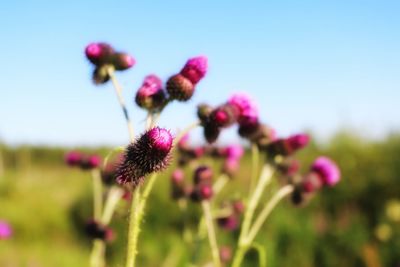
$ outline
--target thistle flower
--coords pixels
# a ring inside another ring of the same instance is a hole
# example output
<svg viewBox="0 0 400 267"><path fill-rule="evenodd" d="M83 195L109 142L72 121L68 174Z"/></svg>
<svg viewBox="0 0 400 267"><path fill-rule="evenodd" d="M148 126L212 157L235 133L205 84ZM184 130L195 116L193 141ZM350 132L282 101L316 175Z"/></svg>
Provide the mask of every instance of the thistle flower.
<svg viewBox="0 0 400 267"><path fill-rule="evenodd" d="M229 176L229 177L233 177L237 172L239 168L239 162L237 159L233 159L227 158L224 162L222 168L222 173L223 173Z"/></svg>
<svg viewBox="0 0 400 267"><path fill-rule="evenodd" d="M170 151L172 147L173 138L168 130L159 127L155 127L146 132L126 148L124 162L118 167L116 179L119 184L127 185L135 187L142 181L145 176L153 172L157 172L165 169L169 162L170 158Z"/></svg>
<svg viewBox="0 0 400 267"><path fill-rule="evenodd" d="M100 239L105 241L108 242L113 240L115 236L113 230L110 228L94 220L91 220L86 223L85 227L85 231L87 235L91 238L96 239Z"/></svg>
<svg viewBox="0 0 400 267"><path fill-rule="evenodd" d="M312 193L318 190L323 186L323 182L318 174L314 172L311 172L305 176L303 182L302 181L302 186L303 192L308 193Z"/></svg>
<svg viewBox="0 0 400 267"><path fill-rule="evenodd" d="M239 219L236 214L231 214L231 215L224 217L218 218L217 221L218 225L222 228L221 229L228 231L232 231L237 229L239 225Z"/></svg>
<svg viewBox="0 0 400 267"><path fill-rule="evenodd" d="M298 150L303 148L309 143L310 139L309 135L305 134L295 134L297 135L293 135L286 139L286 141L291 150Z"/></svg>
<svg viewBox="0 0 400 267"><path fill-rule="evenodd" d="M210 118L211 113L213 112L213 108L209 105L205 104L199 104L197 108L197 115L202 124L204 124L208 122Z"/></svg>
<svg viewBox="0 0 400 267"><path fill-rule="evenodd" d="M78 166L80 162L82 157L81 153L80 153L76 151L70 151L72 152L68 152L65 156L65 160L66 164L72 167L74 167Z"/></svg>
<svg viewBox="0 0 400 267"><path fill-rule="evenodd" d="M180 73L183 76L188 79L195 85L204 77L207 71L208 66L208 62L207 57L203 56L193 58L189 59L183 68Z"/></svg>
<svg viewBox="0 0 400 267"><path fill-rule="evenodd" d="M166 95L162 87L162 82L160 78L155 75L146 76L142 85L137 92L135 100L138 106L148 110L155 110L161 107L163 103L164 103L166 99Z"/></svg>
<svg viewBox="0 0 400 267"><path fill-rule="evenodd" d="M166 88L169 94L170 99L174 99L180 101L185 101L189 100L192 96L195 88L193 83L188 79L182 75L180 73L169 78L166 85Z"/></svg>
<svg viewBox="0 0 400 267"><path fill-rule="evenodd" d="M290 160L286 160L281 163L277 164L277 169L281 174L285 176L289 176L289 177L294 175L299 171L300 167L300 163L298 160L294 159L288 159Z"/></svg>
<svg viewBox="0 0 400 267"><path fill-rule="evenodd" d="M338 167L334 161L327 157L322 156L317 158L314 162L311 167L311 171L312 171L318 174L320 178L324 185L331 186L333 186L339 182L340 178L340 171Z"/></svg>
<svg viewBox="0 0 400 267"><path fill-rule="evenodd" d="M228 101L228 104L230 104L234 106L238 109L239 113L239 117L238 120L239 124L245 124L249 122L250 121L258 120L258 113L257 108L254 102L253 101L247 94L243 93L236 93L231 96Z"/></svg>
<svg viewBox="0 0 400 267"><path fill-rule="evenodd" d="M223 152L227 159L235 160L239 160L243 155L244 154L244 150L242 146L241 145L233 144L234 145L230 145L224 148L224 152Z"/></svg>
<svg viewBox="0 0 400 267"><path fill-rule="evenodd" d="M133 67L136 62L134 58L128 54L126 53L117 52L112 55L112 65L114 66L115 70L117 70L121 71L126 70L132 67Z"/></svg>
<svg viewBox="0 0 400 267"><path fill-rule="evenodd" d="M190 199L191 197L192 201L197 202L204 200L208 200L212 198L213 194L212 184L203 184L205 183L197 185L192 189L192 190L190 194Z"/></svg>
<svg viewBox="0 0 400 267"><path fill-rule="evenodd" d="M269 143L265 146L262 147L266 149L266 150L269 156L273 158L277 155L288 156L292 155L293 154L307 145L310 139L308 135L306 134L295 134L297 135L293 135L288 138L284 139L277 139L273 142Z"/></svg>
<svg viewBox="0 0 400 267"><path fill-rule="evenodd" d="M92 75L92 79L93 81L96 85L103 84L110 80L110 77L107 68L109 68L105 65L102 65L95 68Z"/></svg>
<svg viewBox="0 0 400 267"><path fill-rule="evenodd" d="M95 65L95 66L99 66L105 64L110 63L112 55L114 54L114 50L109 44L103 43L90 43L85 49L85 54L89 61Z"/></svg>
<svg viewBox="0 0 400 267"><path fill-rule="evenodd" d="M213 172L211 168L203 165L197 168L194 173L194 184L207 183L211 183L213 175Z"/></svg>
<svg viewBox="0 0 400 267"><path fill-rule="evenodd" d="M92 156L88 156L82 157L82 158L79 163L79 167L83 170L89 170L94 169L99 167L101 163L101 159L99 156L95 155L90 155Z"/></svg>
<svg viewBox="0 0 400 267"><path fill-rule="evenodd" d="M220 128L219 128L214 125L210 123L206 123L208 124L205 124L203 130L204 136L208 143L214 143L218 138L221 131Z"/></svg>
<svg viewBox="0 0 400 267"><path fill-rule="evenodd" d="M234 124L237 120L239 115L239 111L236 106L228 104L225 104L214 109L210 115L210 122L218 127L226 128Z"/></svg>
<svg viewBox="0 0 400 267"><path fill-rule="evenodd" d="M11 227L7 222L0 220L0 240L5 239L9 239L12 235L13 232Z"/></svg>

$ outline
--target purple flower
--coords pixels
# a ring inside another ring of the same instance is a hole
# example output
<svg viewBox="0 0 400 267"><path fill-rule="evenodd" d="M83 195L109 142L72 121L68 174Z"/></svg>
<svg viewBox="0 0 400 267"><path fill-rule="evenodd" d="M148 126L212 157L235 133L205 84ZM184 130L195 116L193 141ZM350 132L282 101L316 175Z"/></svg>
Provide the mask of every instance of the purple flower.
<svg viewBox="0 0 400 267"><path fill-rule="evenodd" d="M101 163L101 158L97 155L93 155L89 156L86 156L82 157L80 161L79 166L82 170L89 170L94 169L99 167Z"/></svg>
<svg viewBox="0 0 400 267"><path fill-rule="evenodd" d="M223 229L228 231L232 231L237 229L239 225L239 219L236 214L232 214L226 217L218 218L218 220L217 221L219 226Z"/></svg>
<svg viewBox="0 0 400 267"><path fill-rule="evenodd" d="M9 239L12 235L13 232L11 227L7 222L0 220L0 240L5 239Z"/></svg>
<svg viewBox="0 0 400 267"><path fill-rule="evenodd" d="M192 96L194 92L195 88L195 85L187 78L180 74L178 74L169 78L168 82L167 80L166 88L169 94L169 97L176 100L181 101L185 101L189 100Z"/></svg>
<svg viewBox="0 0 400 267"><path fill-rule="evenodd" d="M225 104L214 109L210 115L210 123L214 124L218 127L226 128L232 125L236 122L238 118L239 112L236 106L228 104Z"/></svg>
<svg viewBox="0 0 400 267"><path fill-rule="evenodd" d="M173 184L181 184L184 180L184 173L182 169L177 169L172 173L171 178L171 180Z"/></svg>
<svg viewBox="0 0 400 267"><path fill-rule="evenodd" d="M211 168L207 166L201 166L197 168L194 173L194 182L195 184L206 183L211 183L212 178L213 176L213 172Z"/></svg>
<svg viewBox="0 0 400 267"><path fill-rule="evenodd" d="M334 161L327 157L321 156L316 159L312 165L311 168L312 171L318 174L324 184L328 186L333 186L339 182L340 180L340 170Z"/></svg>
<svg viewBox="0 0 400 267"><path fill-rule="evenodd" d="M155 75L146 76L142 85L139 89L136 95L135 101L139 106L148 110L155 110L161 107L163 103L164 103L166 99L166 95L162 87L162 82L160 78Z"/></svg>
<svg viewBox="0 0 400 267"><path fill-rule="evenodd" d="M80 153L76 151L69 151L65 156L65 161L67 164L68 165L72 167L78 166L80 162L82 157L81 153Z"/></svg>
<svg viewBox="0 0 400 267"><path fill-rule="evenodd" d="M204 77L207 71L208 66L208 62L207 57L203 56L193 58L189 59L183 68L180 73L182 75L188 79L195 85Z"/></svg>
<svg viewBox="0 0 400 267"><path fill-rule="evenodd" d="M114 54L114 49L109 44L105 43L90 43L85 49L85 54L89 61L95 65L95 66L99 66L103 64L110 63L112 55Z"/></svg>
<svg viewBox="0 0 400 267"><path fill-rule="evenodd" d="M297 135L293 135L286 139L287 142L291 150L298 150L305 147L308 143L309 143L310 139L309 135L305 134L295 134Z"/></svg>
<svg viewBox="0 0 400 267"><path fill-rule="evenodd" d="M127 147L125 153L125 159L118 169L116 179L119 184L124 184L136 187L143 179L147 175L153 172L156 172L165 169L169 162L170 156L170 152L173 142L173 138L169 131L163 128L155 127L145 133Z"/></svg>
<svg viewBox="0 0 400 267"><path fill-rule="evenodd" d="M236 107L239 111L239 116L238 120L239 124L245 124L251 122L258 121L258 112L257 108L255 104L247 94L243 93L237 93L235 94L234 94L229 98L228 103Z"/></svg>
<svg viewBox="0 0 400 267"><path fill-rule="evenodd" d="M134 58L128 54L124 53L116 53L113 55L112 64L114 65L115 69L120 71L128 69L132 67L133 67L136 62Z"/></svg>
<svg viewBox="0 0 400 267"><path fill-rule="evenodd" d="M224 155L229 159L233 159L237 160L241 158L243 156L244 152L244 150L242 146L240 145L235 144L225 147Z"/></svg>

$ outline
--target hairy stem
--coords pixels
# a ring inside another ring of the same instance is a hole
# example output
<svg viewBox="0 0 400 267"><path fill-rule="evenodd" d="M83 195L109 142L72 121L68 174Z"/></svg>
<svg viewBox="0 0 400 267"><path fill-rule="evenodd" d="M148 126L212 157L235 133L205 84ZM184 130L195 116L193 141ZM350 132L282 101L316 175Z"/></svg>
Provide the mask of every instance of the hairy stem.
<svg viewBox="0 0 400 267"><path fill-rule="evenodd" d="M103 213L101 218L101 222L105 225L109 224L111 220L117 205L124 193L124 192L121 188L116 186L112 186L109 191L107 199L105 203L105 205Z"/></svg>
<svg viewBox="0 0 400 267"><path fill-rule="evenodd" d="M105 254L105 245L104 241L99 239L95 239L93 242L93 247L90 258L90 266L93 267L103 267L105 266L105 262L104 258Z"/></svg>
<svg viewBox="0 0 400 267"><path fill-rule="evenodd" d="M110 77L114 88L120 105L122 109L127 125L130 138L131 141L134 141L135 137L134 135L134 131L129 115L128 111L126 107L124 99L122 95L122 88L117 80L115 74L113 66L106 69Z"/></svg>
<svg viewBox="0 0 400 267"><path fill-rule="evenodd" d="M151 175L147 184L141 195L138 187L134 192L134 196L132 199L132 203L131 207L129 223L128 240L128 247L127 256L126 267L135 267L136 261L137 249L138 239L140 231L140 224L143 217L147 199L151 191L156 180L158 175L156 173Z"/></svg>
<svg viewBox="0 0 400 267"><path fill-rule="evenodd" d="M271 199L263 209L256 219L253 225L250 230L248 235L246 239L246 243L252 243L254 239L269 215L279 202L286 196L293 192L294 188L293 185L286 185L281 188Z"/></svg>
<svg viewBox="0 0 400 267"><path fill-rule="evenodd" d="M213 256L214 267L220 267L221 265L219 254L219 251L217 243L216 237L213 220L211 212L211 209L209 201L204 200L206 201L202 201L202 206L206 223L209 242L211 248L212 258Z"/></svg>

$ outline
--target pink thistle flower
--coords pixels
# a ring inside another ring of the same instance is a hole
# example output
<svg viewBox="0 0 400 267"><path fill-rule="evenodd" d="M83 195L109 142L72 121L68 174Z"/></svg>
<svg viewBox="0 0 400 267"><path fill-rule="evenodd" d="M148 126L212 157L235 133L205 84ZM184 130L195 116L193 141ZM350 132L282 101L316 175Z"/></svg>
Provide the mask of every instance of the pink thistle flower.
<svg viewBox="0 0 400 267"><path fill-rule="evenodd" d="M188 79L195 85L204 77L207 71L208 66L208 62L207 57L203 56L193 58L189 59L183 68L180 73L182 75Z"/></svg>
<svg viewBox="0 0 400 267"><path fill-rule="evenodd" d="M163 128L155 127L145 133L127 147L125 153L125 161L118 167L116 180L120 184L126 184L135 187L142 181L145 176L151 173L160 171L166 168L170 160L170 153L173 142L173 138L169 131Z"/></svg>
<svg viewBox="0 0 400 267"><path fill-rule="evenodd" d="M189 100L192 96L194 92L195 88L193 83L188 79L182 75L180 73L169 78L166 85L166 88L169 94L169 98L184 102L185 101Z"/></svg>
<svg viewBox="0 0 400 267"><path fill-rule="evenodd" d="M309 143L310 139L309 135L305 134L295 134L297 135L293 135L286 139L286 141L291 149L292 150L298 150L303 148Z"/></svg>
<svg viewBox="0 0 400 267"><path fill-rule="evenodd" d="M323 186L323 182L319 176L319 175L313 172L305 176L304 180L302 183L302 188L305 193L312 193L318 190Z"/></svg>
<svg viewBox="0 0 400 267"><path fill-rule="evenodd" d="M114 54L114 50L111 46L111 45L104 43L90 43L85 49L85 54L89 61L95 65L95 66L99 66L103 64L109 63L113 54Z"/></svg>
<svg viewBox="0 0 400 267"><path fill-rule="evenodd" d="M213 172L211 168L207 166L201 166L197 168L194 173L194 182L195 184L206 183L211 183L212 178L213 176Z"/></svg>
<svg viewBox="0 0 400 267"><path fill-rule="evenodd" d="M7 222L0 220L0 240L4 239L8 239L12 236L13 232L11 227Z"/></svg>
<svg viewBox="0 0 400 267"><path fill-rule="evenodd" d="M83 170L89 170L94 169L99 167L101 163L101 159L99 156L95 155L92 155L90 156L81 157L83 158L80 160L79 167Z"/></svg>
<svg viewBox="0 0 400 267"><path fill-rule="evenodd" d="M70 151L72 152L68 152L65 156L65 161L67 164L68 165L72 167L78 166L82 158L82 154L76 151Z"/></svg>
<svg viewBox="0 0 400 267"><path fill-rule="evenodd" d="M246 94L244 93L238 93L234 94L229 98L228 103L234 106L236 106L239 111L239 118L238 120L239 124L244 124L249 122L258 121L258 111L256 106L252 99Z"/></svg>
<svg viewBox="0 0 400 267"><path fill-rule="evenodd" d="M242 146L241 145L233 144L234 145L230 145L226 147L225 148L224 155L229 159L236 160L240 159L243 155L244 154L244 150Z"/></svg>
<svg viewBox="0 0 400 267"><path fill-rule="evenodd" d="M121 71L126 70L134 66L136 62L134 58L128 54L124 53L115 53L113 56L112 62L114 67L115 67L115 70L117 70Z"/></svg>
<svg viewBox="0 0 400 267"><path fill-rule="evenodd" d="M202 124L204 124L208 122L210 118L211 113L213 112L213 109L210 105L206 104L199 104L197 108L197 115Z"/></svg>
<svg viewBox="0 0 400 267"><path fill-rule="evenodd" d="M237 159L233 159L227 158L224 162L222 168L222 172L226 174L231 177L238 171L239 167L239 162Z"/></svg>
<svg viewBox="0 0 400 267"><path fill-rule="evenodd" d="M217 219L218 225L224 230L228 231L232 231L237 229L239 225L239 218L234 214L228 215L230 216L219 218Z"/></svg>
<svg viewBox="0 0 400 267"><path fill-rule="evenodd" d="M160 78L155 75L146 76L142 85L137 92L135 100L138 105L143 108L149 110L156 110L162 106L166 99L166 94L162 88L162 82Z"/></svg>
<svg viewBox="0 0 400 267"><path fill-rule="evenodd" d="M224 128L228 127L232 125L237 121L239 113L238 109L234 106L232 105L226 104L221 106L220 106L213 110L213 111L210 115L210 123L214 124L218 127L222 127Z"/></svg>
<svg viewBox="0 0 400 267"><path fill-rule="evenodd" d="M184 173L182 169L177 169L172 173L171 178L171 180L173 184L179 184L183 183L184 179Z"/></svg>
<svg viewBox="0 0 400 267"><path fill-rule="evenodd" d="M212 186L211 184L201 184L197 185L192 189L190 193L190 197L192 201L197 202L211 199L213 195L213 191Z"/></svg>
<svg viewBox="0 0 400 267"><path fill-rule="evenodd" d="M324 184L328 186L333 186L337 184L340 180L340 170L334 161L327 157L321 156L316 159L312 165L311 168L312 171L318 174Z"/></svg>

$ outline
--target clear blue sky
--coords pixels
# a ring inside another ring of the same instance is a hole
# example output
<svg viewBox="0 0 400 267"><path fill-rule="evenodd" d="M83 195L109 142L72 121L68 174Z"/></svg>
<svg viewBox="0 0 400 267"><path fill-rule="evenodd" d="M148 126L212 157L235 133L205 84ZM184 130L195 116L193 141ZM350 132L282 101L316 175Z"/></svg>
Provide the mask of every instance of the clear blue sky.
<svg viewBox="0 0 400 267"><path fill-rule="evenodd" d="M195 120L195 106L204 100L214 105L222 102L234 91L247 91L257 99L263 119L284 135L307 129L311 130L321 137L326 137L343 127L351 127L368 136L381 137L391 131L400 130L400 1L369 0L303 1L214 1L43 1L13 0L0 3L0 49L2 53L0 69L0 138L9 143L17 144L22 143L71 145L122 144L126 142L127 135L123 119L111 86L95 87L90 80L91 67L83 57L83 49L90 41L108 41L117 48L131 53L137 60L136 67L119 75L131 115L136 122L136 128L142 129L145 113L133 105L133 97L145 74L154 73L165 79L180 69L188 57L204 54L209 57L209 74L199 85L195 96L189 104L176 103L167 108L160 124L175 130Z"/></svg>

